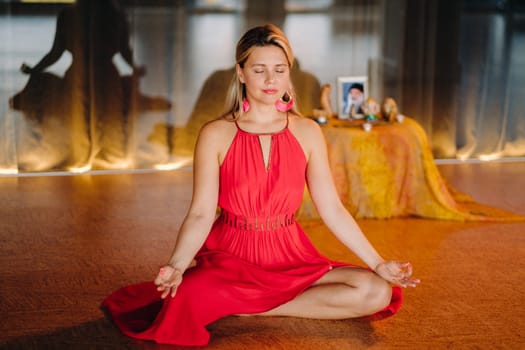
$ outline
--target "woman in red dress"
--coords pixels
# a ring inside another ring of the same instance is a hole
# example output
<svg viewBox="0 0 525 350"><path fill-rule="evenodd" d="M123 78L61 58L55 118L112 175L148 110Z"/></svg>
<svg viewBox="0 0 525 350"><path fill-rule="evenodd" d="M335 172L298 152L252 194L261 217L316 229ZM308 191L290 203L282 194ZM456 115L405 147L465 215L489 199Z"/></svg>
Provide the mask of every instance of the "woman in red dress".
<svg viewBox="0 0 525 350"><path fill-rule="evenodd" d="M354 220L341 203L332 180L323 135L318 124L300 115L294 105L293 87L290 78L293 56L288 40L280 29L270 24L250 29L240 40L236 52L236 69L230 90L229 108L223 116L202 126L195 150L193 198L188 212L180 229L172 255L154 280L121 288L105 299L103 303L122 332L132 337L179 345L206 345L210 336L205 326L228 315L290 316L323 319L343 319L370 315L387 316L396 312L402 303L400 287L415 286L419 281L411 277L412 269L409 263L384 260L369 243ZM293 216L301 202L306 184L325 224L335 235L368 266L363 267L332 261L318 252ZM220 208L220 215L216 216L217 204Z"/></svg>

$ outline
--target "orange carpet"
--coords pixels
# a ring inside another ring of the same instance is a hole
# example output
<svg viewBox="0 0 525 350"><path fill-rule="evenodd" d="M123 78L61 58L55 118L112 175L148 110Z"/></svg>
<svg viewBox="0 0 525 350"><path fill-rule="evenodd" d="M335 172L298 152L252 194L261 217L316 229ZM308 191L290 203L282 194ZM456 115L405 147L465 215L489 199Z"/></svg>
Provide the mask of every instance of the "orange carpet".
<svg viewBox="0 0 525 350"><path fill-rule="evenodd" d="M122 285L152 278L160 265L167 259L191 195L191 173L181 171L164 173L0 178L0 315L0 349L179 349L130 339L121 335L98 307L103 297ZM396 316L380 321L355 320L331 321L257 317L249 318L228 317L209 326L213 339L208 349L316 349L519 349L525 346L523 310L525 269L525 222L465 222L407 217L377 220L363 219L358 222L379 252L386 257L410 260L421 283L417 288L405 290L403 307ZM525 176L525 162L448 165L438 168L450 184L473 197L477 202L490 204L503 210L525 214ZM359 262L318 221L309 221L304 224L318 248L331 258Z"/></svg>

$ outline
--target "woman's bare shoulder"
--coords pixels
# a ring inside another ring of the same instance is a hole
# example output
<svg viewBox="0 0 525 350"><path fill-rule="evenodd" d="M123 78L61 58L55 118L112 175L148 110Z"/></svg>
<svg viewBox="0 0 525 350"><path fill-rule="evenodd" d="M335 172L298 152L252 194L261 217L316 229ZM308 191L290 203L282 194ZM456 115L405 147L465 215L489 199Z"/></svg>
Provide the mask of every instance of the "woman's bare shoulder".
<svg viewBox="0 0 525 350"><path fill-rule="evenodd" d="M204 135L218 137L225 134L227 135L231 134L235 132L237 128L234 121L223 118L218 118L207 122L203 125L199 134Z"/></svg>
<svg viewBox="0 0 525 350"><path fill-rule="evenodd" d="M218 153L221 160L227 151L235 136L237 129L237 127L233 121L222 118L216 119L205 123L201 128L197 142L197 147L212 153Z"/></svg>
<svg viewBox="0 0 525 350"><path fill-rule="evenodd" d="M292 115L290 118L290 127L293 133L297 136L303 138L315 137L316 139L321 133L320 125L310 118L296 115Z"/></svg>
<svg viewBox="0 0 525 350"><path fill-rule="evenodd" d="M306 117L294 115L290 118L289 125L291 131L298 141L303 149L306 155L309 155L313 150L318 148L324 144L324 137L322 133L321 129L318 123L311 119Z"/></svg>

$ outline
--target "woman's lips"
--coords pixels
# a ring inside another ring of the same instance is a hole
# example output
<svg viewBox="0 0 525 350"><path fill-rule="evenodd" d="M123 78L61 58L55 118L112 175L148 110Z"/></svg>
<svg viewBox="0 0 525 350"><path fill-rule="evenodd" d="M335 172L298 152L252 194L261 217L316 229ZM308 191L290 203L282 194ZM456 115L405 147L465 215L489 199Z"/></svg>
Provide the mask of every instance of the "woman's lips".
<svg viewBox="0 0 525 350"><path fill-rule="evenodd" d="M275 89L265 89L262 91L266 94L274 94L278 91Z"/></svg>

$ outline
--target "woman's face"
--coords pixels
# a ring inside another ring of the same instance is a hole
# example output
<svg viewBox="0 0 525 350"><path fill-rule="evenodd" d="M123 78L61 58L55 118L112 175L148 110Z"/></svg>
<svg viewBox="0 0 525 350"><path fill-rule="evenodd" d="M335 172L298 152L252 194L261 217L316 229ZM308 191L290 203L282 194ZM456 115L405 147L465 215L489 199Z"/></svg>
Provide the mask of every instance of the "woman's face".
<svg viewBox="0 0 525 350"><path fill-rule="evenodd" d="M290 71L287 59L282 49L276 46L266 46L255 48L246 61L243 68L237 67L237 71L240 81L245 84L247 96L251 103L256 102L267 104L273 104L284 95L290 86Z"/></svg>

